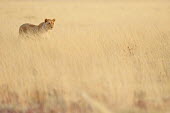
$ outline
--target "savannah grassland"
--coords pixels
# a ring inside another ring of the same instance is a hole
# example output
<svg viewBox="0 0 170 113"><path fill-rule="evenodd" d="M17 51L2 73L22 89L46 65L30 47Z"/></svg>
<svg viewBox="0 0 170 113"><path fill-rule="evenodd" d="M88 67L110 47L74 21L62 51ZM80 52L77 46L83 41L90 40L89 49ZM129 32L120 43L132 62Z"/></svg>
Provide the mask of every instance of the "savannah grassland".
<svg viewBox="0 0 170 113"><path fill-rule="evenodd" d="M0 113L170 113L170 23L170 2L166 1L109 1L49 1L45 0L41 1L0 1ZM29 23L38 24L46 18L56 18L55 28L47 35L43 37L35 37L28 39L22 38L18 38L18 30L20 25L24 23Z"/></svg>

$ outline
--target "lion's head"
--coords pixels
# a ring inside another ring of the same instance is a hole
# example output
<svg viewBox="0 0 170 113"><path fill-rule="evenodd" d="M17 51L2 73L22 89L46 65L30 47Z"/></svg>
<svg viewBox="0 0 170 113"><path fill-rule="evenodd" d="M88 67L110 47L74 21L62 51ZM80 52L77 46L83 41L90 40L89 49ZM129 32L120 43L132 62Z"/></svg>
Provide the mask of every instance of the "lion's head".
<svg viewBox="0 0 170 113"><path fill-rule="evenodd" d="M48 30L52 30L52 29L54 26L55 19L45 19L45 24L44 24L46 29Z"/></svg>

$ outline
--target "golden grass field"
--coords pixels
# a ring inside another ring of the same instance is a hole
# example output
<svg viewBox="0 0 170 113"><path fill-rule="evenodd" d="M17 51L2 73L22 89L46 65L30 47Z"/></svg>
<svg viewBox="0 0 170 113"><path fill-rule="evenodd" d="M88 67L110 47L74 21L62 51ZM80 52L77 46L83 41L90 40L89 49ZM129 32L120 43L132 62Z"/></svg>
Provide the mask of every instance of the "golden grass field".
<svg viewBox="0 0 170 113"><path fill-rule="evenodd" d="M170 113L170 2L161 0L153 1L85 1L39 1L19 1L1 0L0 3L0 113ZM25 23L39 24L46 18L56 18L55 28L44 37L22 38L18 38L18 34L19 26Z"/></svg>

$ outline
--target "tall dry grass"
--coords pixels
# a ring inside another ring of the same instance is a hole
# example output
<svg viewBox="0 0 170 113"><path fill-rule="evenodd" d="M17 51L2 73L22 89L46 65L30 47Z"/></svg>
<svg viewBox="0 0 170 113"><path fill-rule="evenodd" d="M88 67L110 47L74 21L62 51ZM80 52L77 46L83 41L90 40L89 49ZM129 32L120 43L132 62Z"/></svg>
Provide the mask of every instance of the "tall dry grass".
<svg viewBox="0 0 170 113"><path fill-rule="evenodd" d="M170 32L169 28L170 22L170 3L165 1L135 2L76 2L50 1L52 2L44 1L14 1L16 2L1 1L0 4L0 89L0 100L1 106L0 112L5 112L6 108L14 109L19 112L24 111L28 113L51 112L57 113L61 112L84 113L96 112L109 113L114 112L119 113L143 113L147 112L160 113L169 111L170 99ZM46 18L56 18L55 28L47 35L43 37L36 37L28 39L18 38L18 29L20 25L27 22L35 24L42 22Z"/></svg>

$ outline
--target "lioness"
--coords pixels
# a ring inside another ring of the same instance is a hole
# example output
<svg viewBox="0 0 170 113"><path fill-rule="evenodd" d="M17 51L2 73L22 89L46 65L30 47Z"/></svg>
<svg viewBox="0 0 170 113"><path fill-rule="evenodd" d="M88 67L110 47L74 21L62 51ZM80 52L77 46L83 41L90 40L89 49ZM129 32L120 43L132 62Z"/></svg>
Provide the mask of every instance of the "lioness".
<svg viewBox="0 0 170 113"><path fill-rule="evenodd" d="M52 29L54 26L55 19L44 19L46 20L38 25L35 25L27 23L20 26L19 31L19 33L20 35L29 34L37 35L42 34L48 31L48 30L52 30Z"/></svg>

